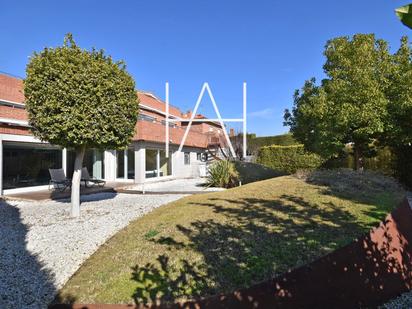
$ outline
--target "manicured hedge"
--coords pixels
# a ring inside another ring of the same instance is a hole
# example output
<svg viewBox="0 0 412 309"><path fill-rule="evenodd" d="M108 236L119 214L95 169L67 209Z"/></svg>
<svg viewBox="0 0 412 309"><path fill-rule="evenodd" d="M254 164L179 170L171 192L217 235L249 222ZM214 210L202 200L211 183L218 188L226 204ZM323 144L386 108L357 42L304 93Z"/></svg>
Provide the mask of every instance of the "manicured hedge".
<svg viewBox="0 0 412 309"><path fill-rule="evenodd" d="M252 135L248 139L248 151L254 154L257 154L260 148L265 146L278 145L285 146L296 145L300 144L293 138L292 134L288 133L286 134L271 136L257 137Z"/></svg>
<svg viewBox="0 0 412 309"><path fill-rule="evenodd" d="M278 171L283 172L290 174L294 173L300 169L315 169L321 166L323 162L322 158L318 155L305 151L303 145L297 145L285 146L273 145L271 146L267 146L260 148L257 158L257 162L263 165Z"/></svg>

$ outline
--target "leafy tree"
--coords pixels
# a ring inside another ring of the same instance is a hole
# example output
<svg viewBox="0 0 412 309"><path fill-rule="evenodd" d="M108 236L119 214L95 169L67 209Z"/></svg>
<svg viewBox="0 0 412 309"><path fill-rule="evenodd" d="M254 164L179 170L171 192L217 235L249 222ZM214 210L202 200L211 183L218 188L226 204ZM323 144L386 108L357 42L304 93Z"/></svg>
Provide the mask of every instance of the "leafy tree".
<svg viewBox="0 0 412 309"><path fill-rule="evenodd" d="M348 142L353 145L355 160L355 169L362 167L363 157L368 154L375 140L383 134L387 115L387 107L388 101L386 94L390 84L391 58L386 41L376 40L373 34L359 34L352 37L338 37L327 42L324 53L326 60L324 71L327 77L318 87L313 79L306 82L302 90L295 93L295 99L292 111L285 110L285 125L290 126L291 131L296 139L304 144L307 149L314 151L325 157L329 157L338 154Z"/></svg>
<svg viewBox="0 0 412 309"><path fill-rule="evenodd" d="M385 143L391 147L392 151L395 155L394 165L395 175L401 182L409 187L412 187L412 165L411 161L412 155L412 75L412 51L407 37L403 37L401 41L401 46L397 52L393 57L393 61L394 69L391 76L392 84L388 92L389 103L388 106L388 121L386 129Z"/></svg>
<svg viewBox="0 0 412 309"><path fill-rule="evenodd" d="M407 145L412 143L412 57L412 53L407 36L401 39L401 45L398 51L392 56L393 66L392 74L390 75L392 84L387 93L389 101L388 108L388 122L386 126L386 138L385 143L394 147Z"/></svg>
<svg viewBox="0 0 412 309"><path fill-rule="evenodd" d="M107 148L116 149L124 147L129 144L133 135L138 113L138 100L135 90L135 83L133 79L127 72L123 62L114 62L110 56L106 56L102 50L98 51L94 49L91 51L83 50L76 45L70 33L65 38L63 46L54 48L46 48L39 53L34 53L29 62L26 69L27 77L24 82L24 89L29 119L33 134L39 138L52 144L74 149L76 154L71 193L72 208L71 212L72 216L78 216L80 212L80 185L81 171L84 154L87 148Z"/></svg>

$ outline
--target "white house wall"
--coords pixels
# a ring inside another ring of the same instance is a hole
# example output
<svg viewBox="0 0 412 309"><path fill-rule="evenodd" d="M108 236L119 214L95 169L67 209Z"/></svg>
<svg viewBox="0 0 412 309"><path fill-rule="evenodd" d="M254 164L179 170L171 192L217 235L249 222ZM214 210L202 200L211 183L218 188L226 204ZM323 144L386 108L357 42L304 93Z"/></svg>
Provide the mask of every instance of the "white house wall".
<svg viewBox="0 0 412 309"><path fill-rule="evenodd" d="M194 148L184 147L182 152L176 151L173 153L172 160L173 176L178 178L199 177L199 165L204 163L197 161L197 153L203 151L202 149ZM184 165L184 152L190 152L190 165Z"/></svg>
<svg viewBox="0 0 412 309"><path fill-rule="evenodd" d="M104 153L104 163L105 175L105 179L108 181L115 181L116 179L116 163L117 165L116 158L116 151L114 150L106 150Z"/></svg>

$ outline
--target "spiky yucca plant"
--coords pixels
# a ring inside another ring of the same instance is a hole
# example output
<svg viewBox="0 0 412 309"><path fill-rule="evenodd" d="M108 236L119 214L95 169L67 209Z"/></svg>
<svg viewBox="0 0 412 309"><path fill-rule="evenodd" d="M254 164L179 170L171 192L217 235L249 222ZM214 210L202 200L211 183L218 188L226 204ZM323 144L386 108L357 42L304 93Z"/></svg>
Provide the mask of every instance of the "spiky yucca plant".
<svg viewBox="0 0 412 309"><path fill-rule="evenodd" d="M235 167L233 163L228 160L220 160L222 161L217 161L212 164L209 169L209 173L207 177L207 182L209 186L227 188L232 187L237 185L239 178L239 174Z"/></svg>

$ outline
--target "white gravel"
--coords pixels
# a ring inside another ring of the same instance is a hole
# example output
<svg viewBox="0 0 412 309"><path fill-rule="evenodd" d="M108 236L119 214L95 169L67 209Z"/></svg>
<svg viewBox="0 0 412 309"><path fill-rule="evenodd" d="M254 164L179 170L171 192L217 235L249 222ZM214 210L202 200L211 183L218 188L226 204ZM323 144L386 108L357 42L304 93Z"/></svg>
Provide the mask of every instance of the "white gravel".
<svg viewBox="0 0 412 309"><path fill-rule="evenodd" d="M132 220L162 205L180 198L184 195L145 195L101 193L82 197L81 215L78 219L69 217L70 202L54 201L32 202L12 201L0 202L0 308L46 308L57 292L91 254L110 237L123 228Z"/></svg>

